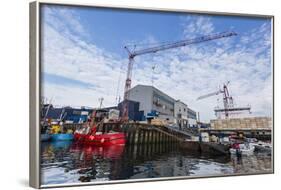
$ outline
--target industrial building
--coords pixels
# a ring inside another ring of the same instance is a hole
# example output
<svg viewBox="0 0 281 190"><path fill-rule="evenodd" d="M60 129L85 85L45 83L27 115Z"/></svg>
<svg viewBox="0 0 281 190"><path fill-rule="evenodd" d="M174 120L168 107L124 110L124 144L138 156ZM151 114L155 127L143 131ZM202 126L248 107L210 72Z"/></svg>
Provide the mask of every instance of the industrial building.
<svg viewBox="0 0 281 190"><path fill-rule="evenodd" d="M176 100L174 103L174 109L175 125L176 123L179 127L180 128L191 127L195 127L197 123L197 116L195 111L191 109L183 102L179 100Z"/></svg>
<svg viewBox="0 0 281 190"><path fill-rule="evenodd" d="M176 100L158 89L152 86L144 85L138 85L129 90L129 100L126 100L120 103L116 106L103 108L102 109L108 112L112 109L119 110L119 116L121 117L123 114L124 103L128 106L128 119L132 121L145 121L157 118L163 120L166 122L177 126L181 129L189 127L195 126L197 121L196 118L196 112L191 109L183 102L179 100ZM64 107L57 108L50 105L46 104L42 110L42 118L51 119L54 121L59 121L63 120L67 123L81 123L85 122L90 114L92 113L93 109L80 108Z"/></svg>
<svg viewBox="0 0 281 190"><path fill-rule="evenodd" d="M79 108L65 107L53 107L53 105L49 104L45 104L43 108L41 113L41 117L46 119L50 119L53 121L64 121L67 123L82 123L86 121L88 117L88 116L92 111L92 109L85 108L83 107Z"/></svg>
<svg viewBox="0 0 281 190"><path fill-rule="evenodd" d="M148 118L149 117L156 116L159 118L164 119L168 121L174 121L174 104L175 100L171 97L152 86L142 85L138 85L129 90L129 100L132 100L140 103L140 105L139 109L144 112L144 116Z"/></svg>
<svg viewBox="0 0 281 190"><path fill-rule="evenodd" d="M183 102L179 100L176 100L158 89L152 86L144 85L138 85L129 90L129 101L139 102L139 111L141 111L144 117L140 117L146 119L157 117L157 118L165 120L170 123L174 123L180 127L186 127L190 126L189 123L193 124L196 119L196 112L192 110Z"/></svg>
<svg viewBox="0 0 281 190"><path fill-rule="evenodd" d="M188 109L187 105L179 100L178 100L174 102L174 112L175 122L180 129L188 126Z"/></svg>
<svg viewBox="0 0 281 190"><path fill-rule="evenodd" d="M188 107L187 110L188 125L190 127L195 127L197 124L198 119L197 117L197 113L193 110Z"/></svg>
<svg viewBox="0 0 281 190"><path fill-rule="evenodd" d="M126 100L118 104L118 107L114 109L118 109L120 112L120 116L124 115L123 114L123 110L124 111L122 108L124 107L124 104L127 104L128 108L128 119L134 121L143 121L145 120L144 113L143 111L140 111L140 103L135 101L130 100Z"/></svg>

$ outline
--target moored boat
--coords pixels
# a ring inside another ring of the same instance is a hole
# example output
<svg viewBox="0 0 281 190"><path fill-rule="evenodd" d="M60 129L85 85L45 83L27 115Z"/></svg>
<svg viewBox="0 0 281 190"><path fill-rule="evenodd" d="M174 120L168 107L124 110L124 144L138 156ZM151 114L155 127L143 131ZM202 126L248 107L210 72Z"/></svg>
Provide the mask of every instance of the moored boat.
<svg viewBox="0 0 281 190"><path fill-rule="evenodd" d="M252 155L254 153L255 147L252 143L246 143L242 144L236 144L232 146L233 147L229 149L229 150L231 154L242 155Z"/></svg>
<svg viewBox="0 0 281 190"><path fill-rule="evenodd" d="M79 142L83 142L85 138L87 135L87 134L74 133L74 140Z"/></svg>
<svg viewBox="0 0 281 190"><path fill-rule="evenodd" d="M269 143L265 143L267 142L258 141L260 142L254 143L255 149L255 151L260 152L266 152L270 153L272 149L272 145Z"/></svg>
<svg viewBox="0 0 281 190"><path fill-rule="evenodd" d="M82 144L97 146L102 146L121 145L125 145L126 141L126 138L125 133L121 132L121 130L118 124L114 127L109 129L104 127L104 122L105 116L103 110L95 110L91 116L85 124L81 128L76 130L74 133L74 138L77 143Z"/></svg>
<svg viewBox="0 0 281 190"><path fill-rule="evenodd" d="M117 132L103 133L105 134L99 133L98 132L92 135L89 135L85 137L84 143L89 145L102 146L120 145L125 145L126 141L125 134L121 132Z"/></svg>
<svg viewBox="0 0 281 190"><path fill-rule="evenodd" d="M89 133L90 129L90 127L86 126L88 127L83 127L79 129L77 129L74 133L74 140L81 143L84 142L84 141L86 137Z"/></svg>
<svg viewBox="0 0 281 190"><path fill-rule="evenodd" d="M74 135L70 133L59 133L57 134L52 134L51 136L51 140L54 141L70 141L74 139Z"/></svg>

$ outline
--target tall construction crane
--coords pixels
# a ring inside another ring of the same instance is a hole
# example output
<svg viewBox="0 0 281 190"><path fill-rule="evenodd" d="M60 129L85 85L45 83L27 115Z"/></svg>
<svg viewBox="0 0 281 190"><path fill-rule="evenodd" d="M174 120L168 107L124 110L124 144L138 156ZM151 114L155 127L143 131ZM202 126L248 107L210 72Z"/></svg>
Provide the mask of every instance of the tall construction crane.
<svg viewBox="0 0 281 190"><path fill-rule="evenodd" d="M123 47L127 50L129 60L128 64L127 73L125 84L124 95L123 107L122 114L122 120L127 122L128 118L128 105L129 95L129 91L131 88L131 83L132 71L134 59L137 56L152 53L157 53L155 52L171 49L199 43L213 40L238 35L234 32L223 32L221 33L213 34L195 38L193 39L184 40L176 42L167 43L160 45L143 49L137 50L130 50L128 46Z"/></svg>
<svg viewBox="0 0 281 190"><path fill-rule="evenodd" d="M218 91L201 96L196 99L199 100L207 98L213 96L221 94L223 94L223 102L224 108L222 109L217 107L214 111L215 111L216 116L220 116L220 113L223 113L225 117L225 118L229 118L229 116L234 114L235 112L240 111L249 111L250 114L250 110L252 108L248 105L249 106L239 107L234 107L233 99L229 92L228 88L228 84L231 83L228 81L227 83L223 85L223 88L218 90Z"/></svg>

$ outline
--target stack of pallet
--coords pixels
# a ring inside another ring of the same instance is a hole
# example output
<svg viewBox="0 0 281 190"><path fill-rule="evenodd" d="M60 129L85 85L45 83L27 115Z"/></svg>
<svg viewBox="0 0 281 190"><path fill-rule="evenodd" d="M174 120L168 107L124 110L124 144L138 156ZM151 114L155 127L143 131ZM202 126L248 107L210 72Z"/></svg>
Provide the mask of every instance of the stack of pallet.
<svg viewBox="0 0 281 190"><path fill-rule="evenodd" d="M246 129L271 129L272 127L272 121L271 117L252 117L250 118L237 118L225 119L221 119L211 120L211 128L220 130L221 129Z"/></svg>
<svg viewBox="0 0 281 190"><path fill-rule="evenodd" d="M168 124L166 120L162 119L161 119L155 118L157 119L152 119L151 122L152 125L160 126L164 126Z"/></svg>

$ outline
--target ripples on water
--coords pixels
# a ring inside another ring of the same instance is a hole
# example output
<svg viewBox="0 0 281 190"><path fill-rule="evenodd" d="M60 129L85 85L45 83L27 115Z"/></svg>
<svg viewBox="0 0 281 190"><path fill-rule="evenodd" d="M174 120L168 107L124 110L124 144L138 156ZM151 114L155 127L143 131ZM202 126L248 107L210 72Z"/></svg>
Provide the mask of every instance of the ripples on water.
<svg viewBox="0 0 281 190"><path fill-rule="evenodd" d="M231 174L241 174L266 173L271 172L271 156L266 154L255 154L252 156L245 156L239 159L236 157L223 156L211 157L192 153L181 150L175 145L166 145L160 144L152 146L143 145L138 147L131 146L125 147L120 146L102 147L79 146L72 142L65 142L49 142L41 144L41 177L43 185L52 184L57 184L102 181L128 179L136 179L181 176L201 176Z"/></svg>

